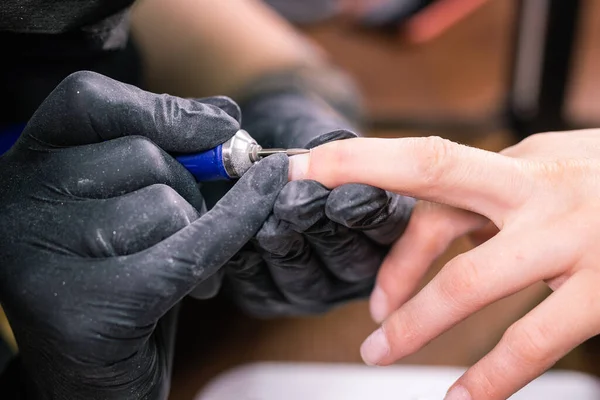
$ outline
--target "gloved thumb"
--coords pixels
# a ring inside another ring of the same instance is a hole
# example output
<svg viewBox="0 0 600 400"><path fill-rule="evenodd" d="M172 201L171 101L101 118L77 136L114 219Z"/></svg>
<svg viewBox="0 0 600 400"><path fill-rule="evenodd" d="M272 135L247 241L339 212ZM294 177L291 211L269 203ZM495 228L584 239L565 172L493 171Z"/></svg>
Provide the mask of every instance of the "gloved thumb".
<svg viewBox="0 0 600 400"><path fill-rule="evenodd" d="M21 144L25 141L30 146L62 147L92 144L124 136L135 135L146 136L166 151L180 153L199 152L216 146L226 141L240 129L239 116L239 107L231 100L225 97L210 98L197 100L185 99L164 94L154 94L96 73L87 71L81 71L70 75L62 81L40 106L26 127Z"/></svg>
<svg viewBox="0 0 600 400"><path fill-rule="evenodd" d="M287 182L288 170L288 158L283 155L273 155L255 164L209 212L185 228L145 251L126 257L123 267L132 269L131 274L141 274L142 279L135 279L155 293L143 293L156 299L157 304L149 310L149 321L159 318L204 280L212 276L252 238L270 215L277 196ZM151 286L146 285L149 279L153 282Z"/></svg>

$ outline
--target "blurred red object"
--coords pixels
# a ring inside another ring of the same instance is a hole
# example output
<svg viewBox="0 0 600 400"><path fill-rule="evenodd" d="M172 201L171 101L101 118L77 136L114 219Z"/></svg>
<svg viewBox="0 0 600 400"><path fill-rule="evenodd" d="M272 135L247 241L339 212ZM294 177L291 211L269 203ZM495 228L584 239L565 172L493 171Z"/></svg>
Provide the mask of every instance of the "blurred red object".
<svg viewBox="0 0 600 400"><path fill-rule="evenodd" d="M404 40L410 43L422 43L434 39L465 18L489 0L338 0L338 8L341 14L351 17L358 24L373 29L383 29L398 32Z"/></svg>
<svg viewBox="0 0 600 400"><path fill-rule="evenodd" d="M300 2L296 0L263 0L294 24L303 25L319 23L340 15L348 17L357 24L368 29L382 30L394 32L399 32L403 40L412 43L421 43L434 39L465 18L489 0L304 0Z"/></svg>
<svg viewBox="0 0 600 400"><path fill-rule="evenodd" d="M433 39L437 37L481 6L489 0L439 0L426 7L404 22L400 27L402 38L411 43L422 43Z"/></svg>

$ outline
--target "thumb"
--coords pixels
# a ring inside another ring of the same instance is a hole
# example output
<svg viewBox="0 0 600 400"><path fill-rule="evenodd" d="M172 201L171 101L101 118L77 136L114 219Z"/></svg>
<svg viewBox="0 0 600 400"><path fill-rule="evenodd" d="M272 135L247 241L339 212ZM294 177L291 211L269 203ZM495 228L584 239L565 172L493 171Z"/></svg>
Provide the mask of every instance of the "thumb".
<svg viewBox="0 0 600 400"><path fill-rule="evenodd" d="M215 206L211 211L182 230L147 250L127 257L126 263L143 275L140 281L147 282L148 276L154 282L150 288L156 288L155 293L145 293L157 297L158 305L152 310L153 318L159 318L200 283L211 276L243 247L258 231L272 211L274 203L280 191L287 182L288 166L287 156L282 155L273 155L254 165Z"/></svg>
<svg viewBox="0 0 600 400"><path fill-rule="evenodd" d="M217 146L232 137L240 127L238 119L239 109L232 100L222 97L199 100L185 99L164 94L158 95L89 71L83 71L72 74L64 79L42 104L33 116L25 131L25 139L30 138L37 144L41 143L46 146L59 147L91 144L124 136L135 135L146 136L166 151L180 153L197 152Z"/></svg>

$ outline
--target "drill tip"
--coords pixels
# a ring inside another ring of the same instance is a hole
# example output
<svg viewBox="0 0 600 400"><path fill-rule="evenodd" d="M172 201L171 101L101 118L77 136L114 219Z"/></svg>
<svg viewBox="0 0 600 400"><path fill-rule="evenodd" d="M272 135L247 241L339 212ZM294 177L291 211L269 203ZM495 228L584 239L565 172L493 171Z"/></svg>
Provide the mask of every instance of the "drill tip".
<svg viewBox="0 0 600 400"><path fill-rule="evenodd" d="M296 148L288 149L275 148L270 149L262 149L257 151L258 158L263 158L275 154L286 154L287 156L291 156L309 153L311 151L307 149Z"/></svg>
<svg viewBox="0 0 600 400"><path fill-rule="evenodd" d="M310 149L295 148L293 149L287 149L286 151L286 155L291 156L303 154L306 154L310 152Z"/></svg>

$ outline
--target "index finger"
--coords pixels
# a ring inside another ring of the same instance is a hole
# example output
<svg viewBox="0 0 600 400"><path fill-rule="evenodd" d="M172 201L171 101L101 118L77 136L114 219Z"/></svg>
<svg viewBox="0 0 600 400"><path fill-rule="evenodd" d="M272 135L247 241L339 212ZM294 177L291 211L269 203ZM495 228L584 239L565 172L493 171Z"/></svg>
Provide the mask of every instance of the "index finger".
<svg viewBox="0 0 600 400"><path fill-rule="evenodd" d="M150 139L166 152L185 153L202 151L216 146L230 139L240 128L240 110L233 101L223 97L198 100L186 99L164 94L155 94L90 71L80 71L70 75L62 81L40 106L27 125L24 137L34 137L36 143L40 141L47 145L62 147L76 146L97 143L125 136L143 136Z"/></svg>
<svg viewBox="0 0 600 400"><path fill-rule="evenodd" d="M292 157L290 161L290 176L291 180L304 179L317 180L329 188L348 183L360 183L374 186L401 194L446 204L476 212L494 220L502 211L520 204L529 186L519 183L520 167L519 160L491 152L462 145L437 137L392 139L360 138L332 142L312 149L309 154Z"/></svg>
<svg viewBox="0 0 600 400"><path fill-rule="evenodd" d="M150 311L152 318L162 316L178 301L203 281L210 277L245 245L258 231L272 211L276 198L287 181L287 157L283 155L272 155L256 163L208 213L181 230L157 244L141 252L130 255L123 259L132 277L142 276L147 279L138 280L144 284L151 285L156 304Z"/></svg>

